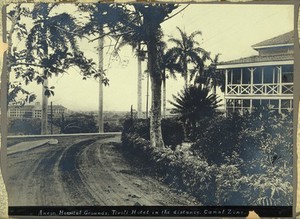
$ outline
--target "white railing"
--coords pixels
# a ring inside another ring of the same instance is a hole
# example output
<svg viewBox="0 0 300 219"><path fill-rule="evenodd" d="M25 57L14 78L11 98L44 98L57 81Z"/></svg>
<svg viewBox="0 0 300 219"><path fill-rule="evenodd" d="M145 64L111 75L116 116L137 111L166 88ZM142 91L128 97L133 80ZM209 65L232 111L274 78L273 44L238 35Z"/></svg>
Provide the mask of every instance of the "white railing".
<svg viewBox="0 0 300 219"><path fill-rule="evenodd" d="M227 95L264 95L269 94L267 95L293 94L293 83L284 83L280 85L281 84L275 84L271 83L273 84L252 84L254 85L248 84L231 84L227 85Z"/></svg>

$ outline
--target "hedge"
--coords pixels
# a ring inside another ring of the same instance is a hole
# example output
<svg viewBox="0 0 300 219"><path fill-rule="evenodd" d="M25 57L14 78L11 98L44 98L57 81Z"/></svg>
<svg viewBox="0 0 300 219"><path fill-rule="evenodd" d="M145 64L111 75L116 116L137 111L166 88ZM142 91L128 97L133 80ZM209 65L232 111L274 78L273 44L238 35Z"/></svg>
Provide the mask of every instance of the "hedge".
<svg viewBox="0 0 300 219"><path fill-rule="evenodd" d="M147 137L147 123L130 119L125 121L122 136L122 145L123 151L130 161L142 168L148 174L154 174L154 176L179 190L188 192L205 205L270 205L285 206L292 205L292 129L293 127L291 117L282 115L262 114L254 114L249 117L242 117L236 120L237 116L219 119L206 124L209 129L207 133L220 129L220 122L227 126L231 123L235 126L236 130L228 129L227 132L234 131L238 132L227 136L229 142L234 144L230 151L226 154L222 154L225 149L220 148L220 145L206 145L207 151L211 148L217 155L220 150L222 156L222 162L215 162L211 153L211 160L207 159L201 153L201 149L194 146L194 151L179 145L172 149L169 147L152 147ZM214 140L220 142L226 133L216 132L214 136L219 139ZM201 144L201 138L198 138L196 144ZM277 154L278 158L274 159L274 154ZM250 149L255 145L255 151ZM200 133L204 137L205 133Z"/></svg>

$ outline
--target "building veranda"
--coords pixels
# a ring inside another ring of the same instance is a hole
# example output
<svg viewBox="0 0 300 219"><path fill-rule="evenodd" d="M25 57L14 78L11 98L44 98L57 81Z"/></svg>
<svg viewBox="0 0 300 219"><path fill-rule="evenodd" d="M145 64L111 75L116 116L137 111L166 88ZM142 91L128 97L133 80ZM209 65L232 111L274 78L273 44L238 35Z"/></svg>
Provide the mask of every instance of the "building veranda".
<svg viewBox="0 0 300 219"><path fill-rule="evenodd" d="M293 31L286 33L258 43L251 47L258 52L258 55L247 57L225 62L219 64L218 68L224 71L225 75L225 92L224 96L225 100L225 109L227 113L236 112L244 113L246 111L251 112L255 108L262 106L267 106L272 107L280 112L286 112L292 110L293 106L293 76L294 72L293 67L294 60L293 43Z"/></svg>

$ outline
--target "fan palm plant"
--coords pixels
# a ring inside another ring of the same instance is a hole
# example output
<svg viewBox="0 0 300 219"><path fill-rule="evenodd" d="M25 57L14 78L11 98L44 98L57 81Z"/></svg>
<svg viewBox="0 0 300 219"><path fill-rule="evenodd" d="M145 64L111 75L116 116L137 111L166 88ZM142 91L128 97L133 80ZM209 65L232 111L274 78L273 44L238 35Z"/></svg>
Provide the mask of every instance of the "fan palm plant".
<svg viewBox="0 0 300 219"><path fill-rule="evenodd" d="M174 101L169 101L174 107L170 113L176 114L180 120L184 123L185 129L187 136L191 135L191 133L197 126L199 121L205 117L209 116L213 116L217 111L216 110L220 105L220 100L217 96L213 94L209 94L209 90L200 86L191 85L186 87L180 92L176 95L178 96L173 95Z"/></svg>

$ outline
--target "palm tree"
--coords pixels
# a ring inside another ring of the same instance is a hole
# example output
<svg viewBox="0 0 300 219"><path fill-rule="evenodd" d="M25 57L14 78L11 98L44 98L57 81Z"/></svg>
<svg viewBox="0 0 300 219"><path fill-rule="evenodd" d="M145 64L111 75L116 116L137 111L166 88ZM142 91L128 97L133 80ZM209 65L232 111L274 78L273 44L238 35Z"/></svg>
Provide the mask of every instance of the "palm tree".
<svg viewBox="0 0 300 219"><path fill-rule="evenodd" d="M162 91L163 97L162 95L163 111L163 117L167 116L166 115L166 80L170 77L174 77L172 78L176 79L176 75L175 72L182 72L182 69L180 64L178 63L176 63L176 58L172 53L170 50L166 50L166 44L164 43L163 42L161 54L161 59L160 63L162 72ZM166 73L169 72L169 74Z"/></svg>
<svg viewBox="0 0 300 219"><path fill-rule="evenodd" d="M130 35L125 35L121 37L120 42L119 41L117 48L116 46L116 50L118 50L122 47L126 45L130 45L132 48L132 49L136 51L137 60L138 68L138 73L137 92L137 117L140 118L142 117L142 61L144 61L146 54L146 50L145 52L142 48L142 44L144 43L140 37L134 37L134 35L132 35L128 34Z"/></svg>
<svg viewBox="0 0 300 219"><path fill-rule="evenodd" d="M209 90L206 88L202 88L202 86L196 85L191 85L184 88L181 92L177 94L177 96L173 95L174 101L169 101L174 107L170 113L177 114L179 119L183 122L185 127L186 133L189 136L193 130L197 127L198 122L205 117L211 116L215 114L221 100L217 98L217 96L213 94L209 94Z"/></svg>
<svg viewBox="0 0 300 219"><path fill-rule="evenodd" d="M202 84L210 89L213 89L213 94L217 95L216 94L216 88L219 87L220 87L222 92L224 92L225 88L225 77L224 73L220 70L217 69L217 66L220 54L216 54L214 59L212 59L210 64L206 69L205 67L204 71L202 75L197 75L197 77L195 79L195 83Z"/></svg>
<svg viewBox="0 0 300 219"><path fill-rule="evenodd" d="M174 43L176 45L174 47L170 49L170 51L175 58L176 56L177 62L181 65L182 71L182 73L181 73L184 78L185 82L185 86L188 87L188 82L192 79L194 75L203 73L204 67L204 62L209 58L209 54L207 51L200 47L200 43L193 39L197 36L202 34L201 31L195 31L189 35L178 27L177 28L181 37L180 39L174 38L170 38L169 41L170 42ZM193 69L189 72L188 67L189 64L194 64ZM189 75L190 73L190 78L189 80Z"/></svg>
<svg viewBox="0 0 300 219"><path fill-rule="evenodd" d="M88 34L95 34L95 33L99 34L98 45L98 62L99 84L99 92L98 115L98 129L99 133L104 133L103 106L103 92L104 66L103 52L104 46L104 37L100 37L104 34L104 25L107 25L111 19L110 18L110 14L106 15L110 9L109 5L105 4L79 4L79 10L83 12L89 12L89 22L85 23L81 31L81 35Z"/></svg>
<svg viewBox="0 0 300 219"><path fill-rule="evenodd" d="M152 96L150 118L150 142L153 147L162 147L164 146L161 129L161 96L162 74L160 63L161 45L163 33L161 27L161 23L172 18L171 13L179 6L174 4L134 4L129 6L120 5L116 6L124 10L118 16L120 21L111 33L130 39L137 42L144 42L147 48L148 59L147 68L150 76ZM126 19L122 19L122 17L126 17Z"/></svg>

